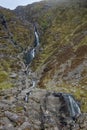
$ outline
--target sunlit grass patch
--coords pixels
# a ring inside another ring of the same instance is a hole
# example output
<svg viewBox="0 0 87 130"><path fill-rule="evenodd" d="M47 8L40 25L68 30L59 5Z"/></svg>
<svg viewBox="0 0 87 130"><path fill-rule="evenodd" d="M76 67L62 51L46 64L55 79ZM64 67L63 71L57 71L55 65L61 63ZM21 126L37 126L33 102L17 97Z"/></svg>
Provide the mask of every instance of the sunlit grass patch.
<svg viewBox="0 0 87 130"><path fill-rule="evenodd" d="M0 90L3 90L8 89L14 86L13 85L13 84L9 82L3 82L1 83L0 84Z"/></svg>

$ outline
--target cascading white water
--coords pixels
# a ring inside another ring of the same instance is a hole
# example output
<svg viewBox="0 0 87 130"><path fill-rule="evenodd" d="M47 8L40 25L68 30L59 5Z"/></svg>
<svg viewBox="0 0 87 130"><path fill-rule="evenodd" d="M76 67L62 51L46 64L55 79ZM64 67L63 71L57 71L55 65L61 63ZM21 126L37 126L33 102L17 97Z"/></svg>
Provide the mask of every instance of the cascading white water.
<svg viewBox="0 0 87 130"><path fill-rule="evenodd" d="M76 102L72 97L73 96L68 96L70 104L71 112L71 116L73 116L74 117L79 115L80 113L81 115L81 111L78 104Z"/></svg>
<svg viewBox="0 0 87 130"><path fill-rule="evenodd" d="M39 44L39 37L37 31L35 31L35 35L36 43L36 48Z"/></svg>
<svg viewBox="0 0 87 130"><path fill-rule="evenodd" d="M25 61L26 65L29 65L32 61L34 57L35 59L37 49L39 48L37 48L39 45L39 36L37 30L36 26L35 28L34 26L34 33L35 37L34 46L26 51L25 54Z"/></svg>
<svg viewBox="0 0 87 130"><path fill-rule="evenodd" d="M69 113L72 118L77 116L81 114L81 111L79 106L72 96L68 94L65 94L61 93L55 96L59 96L60 98L61 94L64 99L67 105ZM35 58L37 48L39 45L39 38L36 27L35 28L35 32L34 30L35 36L35 40L34 47L32 49L27 51L26 56L27 65L31 63L33 59L34 58ZM26 92L25 100L27 103L29 99L30 91L27 93ZM36 84L35 80L32 80L32 84L31 91L36 85Z"/></svg>
<svg viewBox="0 0 87 130"><path fill-rule="evenodd" d="M30 92L27 92L24 98L25 102L27 102L28 104L29 98L29 94L30 96L32 89L35 87L36 83L34 79L32 82L32 88L31 86L30 90L27 90Z"/></svg>
<svg viewBox="0 0 87 130"><path fill-rule="evenodd" d="M67 103L68 109L71 117L76 117L81 114L81 111L79 106L72 96L68 94L62 94L66 103Z"/></svg>
<svg viewBox="0 0 87 130"><path fill-rule="evenodd" d="M31 53L33 58L35 57L35 49L32 49Z"/></svg>
<svg viewBox="0 0 87 130"><path fill-rule="evenodd" d="M36 83L33 79L33 83L32 88L34 88Z"/></svg>
<svg viewBox="0 0 87 130"><path fill-rule="evenodd" d="M26 103L27 101L28 103L28 100L29 96L27 94L24 99Z"/></svg>

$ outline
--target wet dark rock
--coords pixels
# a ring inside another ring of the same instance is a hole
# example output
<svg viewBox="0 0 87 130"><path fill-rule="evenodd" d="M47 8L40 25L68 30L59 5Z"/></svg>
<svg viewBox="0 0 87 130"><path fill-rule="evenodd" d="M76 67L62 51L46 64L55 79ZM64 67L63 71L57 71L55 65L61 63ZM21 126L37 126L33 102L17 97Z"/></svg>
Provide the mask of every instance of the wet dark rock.
<svg viewBox="0 0 87 130"><path fill-rule="evenodd" d="M68 125L70 128L72 124L72 127L75 123L75 122L71 116L70 117L70 113L68 109L67 104L64 100L62 96L64 94L57 93L53 94L55 93L48 92L44 90L37 90L33 92L29 99L28 105L29 107L27 111L28 111L28 115L30 122L33 122L35 126L38 126L38 130L40 126L41 130L43 129L43 130L52 128L52 130L55 129L62 129L62 127L68 128ZM38 122L40 123L37 123Z"/></svg>

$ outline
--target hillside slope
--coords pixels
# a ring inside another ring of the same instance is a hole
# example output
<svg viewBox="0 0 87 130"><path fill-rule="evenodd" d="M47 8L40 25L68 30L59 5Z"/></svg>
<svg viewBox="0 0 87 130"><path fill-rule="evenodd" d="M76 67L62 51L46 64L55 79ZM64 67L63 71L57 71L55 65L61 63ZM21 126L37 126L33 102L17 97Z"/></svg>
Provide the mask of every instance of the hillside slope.
<svg viewBox="0 0 87 130"><path fill-rule="evenodd" d="M51 0L45 0L40 2L34 3L30 5L24 6L19 6L13 11L0 7L0 118L0 130L63 130L87 130L87 4L86 0Z"/></svg>
<svg viewBox="0 0 87 130"><path fill-rule="evenodd" d="M37 28L40 40L40 48L39 52L32 62L31 67L35 75L35 79L38 80L38 87L60 92L67 92L71 93L76 96L78 100L81 100L82 106L82 110L87 111L86 104L87 106L87 94L86 96L87 90L87 11L86 0L82 2L81 0L73 1L69 0L60 2L56 1L56 5L53 1L47 0L49 1L44 1L25 6L20 7L22 6L17 7L14 11L12 11L2 8L0 8L0 15L1 15L5 16L7 28L1 23L2 19L0 19L0 71L0 89L9 88L13 86L19 87L18 86L15 82L19 82L20 85L19 78L21 75L22 79L21 81L22 83L24 78L22 75L21 71L23 68L21 61L23 61L23 50L27 51L26 50L34 41L34 33L33 24L35 24ZM17 73L21 73L19 77Z"/></svg>
<svg viewBox="0 0 87 130"><path fill-rule="evenodd" d="M86 97L87 89L87 9L86 2L85 0L82 2L81 0L73 1L69 0L69 1L61 3L57 1L56 5L54 4L50 4L50 2L43 1L39 3L34 4L23 7L17 7L15 11L18 16L20 13L20 18L25 21L25 20L36 23L39 33L41 45L41 50L40 52L35 59L32 64L32 68L34 72L35 71L38 76L39 84L38 82L38 87L43 88L45 88L51 90L74 93L73 94L80 100L82 100L83 108L81 108L85 111L87 111L86 104L87 106L87 95Z"/></svg>
<svg viewBox="0 0 87 130"><path fill-rule="evenodd" d="M22 68L21 61L23 60L22 51L26 49L27 47L31 45L34 39L32 28L32 26L30 24L24 23L17 17L16 16L13 12L9 10L4 8L0 8L0 89L10 88L10 87L14 86L17 79L18 78L17 73L20 72L21 68ZM17 78L16 79L16 80L13 79Z"/></svg>

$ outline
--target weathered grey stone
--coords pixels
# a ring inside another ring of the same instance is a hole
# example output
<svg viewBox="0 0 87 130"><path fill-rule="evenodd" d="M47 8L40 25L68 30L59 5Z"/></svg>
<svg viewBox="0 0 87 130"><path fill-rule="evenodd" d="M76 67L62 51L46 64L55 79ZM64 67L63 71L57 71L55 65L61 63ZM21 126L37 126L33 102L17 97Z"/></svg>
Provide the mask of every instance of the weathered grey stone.
<svg viewBox="0 0 87 130"><path fill-rule="evenodd" d="M0 128L0 130L2 129L3 130L15 130L14 125L13 127L12 122L9 122L11 121L7 118L6 117L2 118L2 123L0 124L2 124Z"/></svg>
<svg viewBox="0 0 87 130"><path fill-rule="evenodd" d="M59 96L56 92L56 94L53 94L53 93L41 90L37 90L33 91L32 95L30 95L28 104L29 108L28 110L30 111L28 113L29 121L33 123L35 128L39 130L39 126L42 129L46 129L50 130L52 127L52 130L57 129L61 129L62 128L61 126L65 127L67 124L71 125L73 121L73 120L70 116L70 118L67 118L67 116L69 117L69 112L67 108L68 108L66 102L64 101L62 96L61 95L60 93ZM54 127L57 126L56 128ZM59 128L58 127L59 125Z"/></svg>
<svg viewBox="0 0 87 130"><path fill-rule="evenodd" d="M21 124L23 123L24 119L16 114L8 111L5 111L5 116L9 118L7 119L9 119L14 122L20 125Z"/></svg>
<svg viewBox="0 0 87 130"><path fill-rule="evenodd" d="M67 104L62 95L61 97L61 93L57 93L49 92L45 90L36 89L31 92L31 95L29 95L29 99L27 103L23 99L19 98L16 102L10 102L10 105L9 105L5 102L8 101L8 98L6 98L11 95L7 94L7 97L5 95L4 97L6 97L5 100L2 100L0 105L4 107L1 107L1 118L4 118L4 120L0 120L1 122L0 121L1 127L0 125L0 130L37 130L74 130L86 130L87 126L87 115L85 114L83 114L75 119L70 116ZM15 95L14 94L12 94L13 98L12 98L13 100ZM6 106L10 106L6 108L5 108ZM24 93L26 91L25 89ZM17 95L20 96L20 95L21 94ZM3 99L5 98L1 98ZM4 123L5 122L7 123Z"/></svg>
<svg viewBox="0 0 87 130"><path fill-rule="evenodd" d="M4 110L7 110L8 106L9 108L8 104L6 104L2 102L0 102L0 108Z"/></svg>
<svg viewBox="0 0 87 130"><path fill-rule="evenodd" d="M24 122L20 127L18 130L23 130L30 129L30 125L29 122Z"/></svg>

